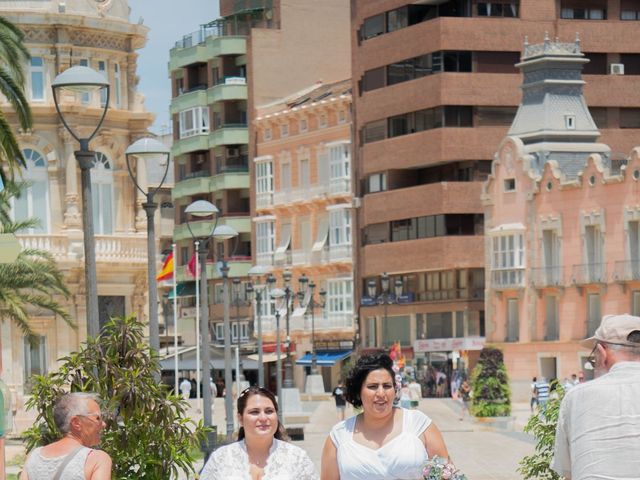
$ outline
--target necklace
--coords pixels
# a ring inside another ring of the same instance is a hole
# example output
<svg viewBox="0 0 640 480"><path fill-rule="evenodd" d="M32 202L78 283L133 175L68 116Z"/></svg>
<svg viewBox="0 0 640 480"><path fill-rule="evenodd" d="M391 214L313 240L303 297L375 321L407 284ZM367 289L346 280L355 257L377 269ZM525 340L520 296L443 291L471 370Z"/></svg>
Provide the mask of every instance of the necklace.
<svg viewBox="0 0 640 480"><path fill-rule="evenodd" d="M258 467L263 468L266 466L267 460L267 459L262 460L258 460L254 458L253 461L251 457L249 457L249 461L250 463L255 465Z"/></svg>

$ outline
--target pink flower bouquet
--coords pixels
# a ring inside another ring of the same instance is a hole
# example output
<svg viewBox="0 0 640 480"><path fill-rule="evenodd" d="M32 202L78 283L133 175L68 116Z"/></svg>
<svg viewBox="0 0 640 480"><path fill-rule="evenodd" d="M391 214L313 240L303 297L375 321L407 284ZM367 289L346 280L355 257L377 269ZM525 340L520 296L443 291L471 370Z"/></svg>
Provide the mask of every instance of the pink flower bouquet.
<svg viewBox="0 0 640 480"><path fill-rule="evenodd" d="M434 455L425 465L423 469L423 480L467 480L467 477L458 470L453 464L449 462L445 459Z"/></svg>

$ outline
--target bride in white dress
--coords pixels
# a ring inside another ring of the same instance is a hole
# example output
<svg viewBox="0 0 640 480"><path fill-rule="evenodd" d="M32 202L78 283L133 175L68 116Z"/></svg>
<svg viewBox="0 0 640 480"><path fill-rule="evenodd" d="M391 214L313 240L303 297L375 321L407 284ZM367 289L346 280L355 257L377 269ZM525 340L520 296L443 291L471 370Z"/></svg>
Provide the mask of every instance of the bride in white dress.
<svg viewBox="0 0 640 480"><path fill-rule="evenodd" d="M396 395L395 375L391 358L386 353L361 356L346 380L346 398L356 408L361 407L363 412L335 425L324 445L322 457L321 480L415 480L422 479L422 469L428 459L434 455L448 460L448 453L440 431L427 415L417 410L400 409L393 406Z"/></svg>
<svg viewBox="0 0 640 480"><path fill-rule="evenodd" d="M268 390L253 385L242 392L237 400L238 420L240 427L238 434L238 441L217 449L209 458L200 475L200 480L317 480L318 476L312 462L304 450L287 442L284 427L278 422L278 406L274 395Z"/></svg>

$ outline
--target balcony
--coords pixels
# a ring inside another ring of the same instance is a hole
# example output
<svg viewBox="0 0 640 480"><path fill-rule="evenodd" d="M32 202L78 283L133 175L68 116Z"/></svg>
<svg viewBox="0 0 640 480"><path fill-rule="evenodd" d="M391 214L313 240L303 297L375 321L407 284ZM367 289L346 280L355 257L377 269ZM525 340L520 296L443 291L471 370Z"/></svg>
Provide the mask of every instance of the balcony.
<svg viewBox="0 0 640 480"><path fill-rule="evenodd" d="M203 133L180 139L175 142L172 147L172 157L176 157L191 152L209 150L209 136L207 133Z"/></svg>
<svg viewBox="0 0 640 480"><path fill-rule="evenodd" d="M251 219L249 215L236 215L235 216L227 215L218 218L218 225L228 225L241 234L251 232ZM195 221L189 223L191 230L196 237L206 237L211 234L215 224L215 220L209 220L207 221ZM186 223L179 225L175 225L173 235L174 241L180 241L186 239L193 238Z"/></svg>
<svg viewBox="0 0 640 480"><path fill-rule="evenodd" d="M257 265L269 266L273 266L274 264L274 254L272 253L258 253L257 256Z"/></svg>
<svg viewBox="0 0 640 480"><path fill-rule="evenodd" d="M558 286L564 285L563 271L561 266L552 266L548 267L534 268L531 271L531 280L532 286L539 288Z"/></svg>
<svg viewBox="0 0 640 480"><path fill-rule="evenodd" d="M207 94L206 90L200 89L195 89L181 94L178 97L174 97L171 101L170 112L172 116L182 111L200 106L207 106Z"/></svg>
<svg viewBox="0 0 640 480"><path fill-rule="evenodd" d="M207 90L207 104L211 104L222 101L237 100L247 100L247 90L246 79L239 77L232 77L239 79L244 80L244 83L232 81L232 78L226 78L224 83L219 84L212 87Z"/></svg>
<svg viewBox="0 0 640 480"><path fill-rule="evenodd" d="M614 266L613 279L614 281L619 282L631 281L640 280L640 260L629 260L627 261L616 261Z"/></svg>
<svg viewBox="0 0 640 480"><path fill-rule="evenodd" d="M242 55L246 54L246 38L242 36L221 36L219 30L194 31L192 34L184 36L182 40L176 42L175 46L170 52L169 71L173 71L197 63L207 63L208 60L223 55Z"/></svg>
<svg viewBox="0 0 640 480"><path fill-rule="evenodd" d="M343 195L351 193L351 181L349 177L345 177L341 178L334 178L330 179L330 183L329 190L330 195Z"/></svg>
<svg viewBox="0 0 640 480"><path fill-rule="evenodd" d="M292 254L291 250L287 250L284 252L276 252L274 255L274 265L277 266L285 266L292 265Z"/></svg>
<svg viewBox="0 0 640 480"><path fill-rule="evenodd" d="M218 158L216 162L216 168L218 173L248 173L248 159L247 155L238 155L240 156L231 157L227 158L223 163L222 158Z"/></svg>
<svg viewBox="0 0 640 480"><path fill-rule="evenodd" d="M511 269L491 270L491 287L495 290L520 289L524 288L525 268L515 268Z"/></svg>
<svg viewBox="0 0 640 480"><path fill-rule="evenodd" d="M316 184L311 186L291 188L278 191L273 194L273 205L284 205L302 202L309 202L322 197L327 194L328 186L324 184Z"/></svg>
<svg viewBox="0 0 640 480"><path fill-rule="evenodd" d="M211 182L207 172L203 171L204 172L193 172L193 178L189 178L186 175L184 180L177 182L171 192L173 200L199 194L206 194L210 193L210 184Z"/></svg>
<svg viewBox="0 0 640 480"><path fill-rule="evenodd" d="M574 265L572 273L572 283L576 285L583 285L597 283L606 283L607 280L606 263L589 263L587 264Z"/></svg>
<svg viewBox="0 0 640 480"><path fill-rule="evenodd" d="M249 144L247 123L240 123L236 124L224 124L209 134L209 148L212 148L223 145L228 145Z"/></svg>
<svg viewBox="0 0 640 480"><path fill-rule="evenodd" d="M311 252L304 250L295 250L291 252L291 265L298 266L305 265L309 265L311 262Z"/></svg>
<svg viewBox="0 0 640 480"><path fill-rule="evenodd" d="M338 262L343 261L352 262L352 244L344 244L342 245L331 245L329 248L329 262Z"/></svg>
<svg viewBox="0 0 640 480"><path fill-rule="evenodd" d="M234 257L226 259L229 269L228 278L237 277L244 277L248 276L248 272L252 265L252 261L251 257ZM222 278L221 272L219 271L218 264L209 259L207 259L206 270L207 279L209 280ZM181 265L176 268L177 278L177 282L194 281L194 278L188 270L186 265Z"/></svg>

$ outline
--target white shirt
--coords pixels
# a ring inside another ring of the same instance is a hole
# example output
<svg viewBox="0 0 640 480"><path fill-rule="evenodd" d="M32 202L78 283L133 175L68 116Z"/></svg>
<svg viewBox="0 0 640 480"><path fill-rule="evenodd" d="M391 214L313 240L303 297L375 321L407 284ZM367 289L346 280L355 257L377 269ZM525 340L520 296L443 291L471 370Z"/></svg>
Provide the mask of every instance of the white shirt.
<svg viewBox="0 0 640 480"><path fill-rule="evenodd" d="M305 451L290 443L274 439L269 453L262 480L317 480L318 476L312 462ZM200 475L200 480L251 480L249 459L244 440L218 448L209 458Z"/></svg>
<svg viewBox="0 0 640 480"><path fill-rule="evenodd" d="M25 464L25 469L27 473L29 480L50 480L55 474L68 455L66 454L56 457L47 457L42 454L42 447L37 447L29 456ZM85 465L88 455L91 453L92 449L86 447L82 447L69 462L64 469L61 478L65 480L85 480Z"/></svg>
<svg viewBox="0 0 640 480"><path fill-rule="evenodd" d="M421 436L431 423L431 419L419 410L412 410L402 409L402 432L378 449L373 449L356 442L353 438L354 429L357 416L351 417L333 427L330 436L337 450L337 461L340 474L340 480L385 480L389 479L406 480L415 480L423 478L421 474L424 465L429 458Z"/></svg>
<svg viewBox="0 0 640 480"><path fill-rule="evenodd" d="M590 382L579 384L568 391L561 405L557 429L554 456L551 467L561 475L577 480L628 480L640 478L640 399L640 362L620 362L613 365L608 373Z"/></svg>

